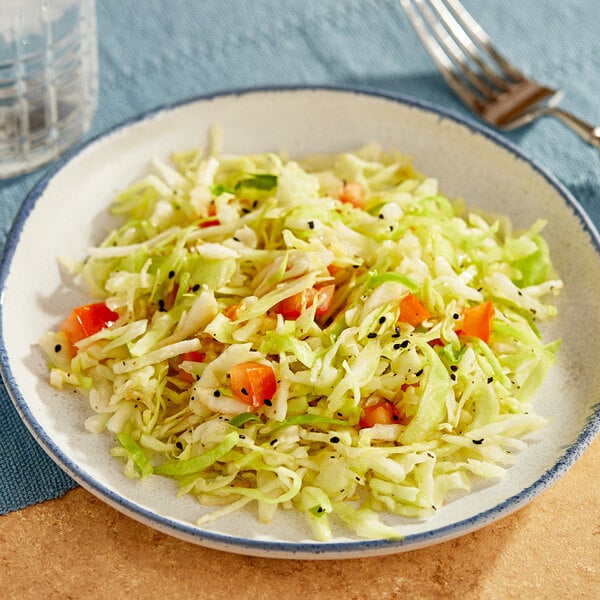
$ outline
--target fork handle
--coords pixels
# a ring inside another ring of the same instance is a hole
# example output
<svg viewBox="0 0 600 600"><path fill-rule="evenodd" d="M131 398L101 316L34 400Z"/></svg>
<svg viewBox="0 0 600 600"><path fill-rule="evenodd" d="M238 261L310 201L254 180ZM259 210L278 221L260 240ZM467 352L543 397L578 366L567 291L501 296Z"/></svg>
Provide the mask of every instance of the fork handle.
<svg viewBox="0 0 600 600"><path fill-rule="evenodd" d="M572 130L588 143L600 149L600 126L595 127L587 123L565 110L555 106L545 106L540 112L547 115L552 116L558 119Z"/></svg>

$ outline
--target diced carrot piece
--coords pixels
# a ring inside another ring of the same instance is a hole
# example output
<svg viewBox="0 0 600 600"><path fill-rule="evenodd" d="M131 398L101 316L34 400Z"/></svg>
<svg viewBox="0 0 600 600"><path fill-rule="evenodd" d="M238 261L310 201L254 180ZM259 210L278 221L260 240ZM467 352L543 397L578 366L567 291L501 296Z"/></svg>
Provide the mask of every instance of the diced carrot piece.
<svg viewBox="0 0 600 600"><path fill-rule="evenodd" d="M375 404L365 407L363 411L362 416L359 422L359 426L362 428L372 427L377 424L393 424L400 423L402 419L402 416L391 402L384 400Z"/></svg>
<svg viewBox="0 0 600 600"><path fill-rule="evenodd" d="M228 319L233 320L237 319L238 313L241 305L236 303L231 305L227 307L223 310L223 313Z"/></svg>
<svg viewBox="0 0 600 600"><path fill-rule="evenodd" d="M488 343L492 329L495 310L492 300L484 303L467 308L464 313L462 327L458 333L467 336L477 337Z"/></svg>
<svg viewBox="0 0 600 600"><path fill-rule="evenodd" d="M334 277L339 273L345 270L345 268L343 267L332 264L330 264L327 268L328 271L331 276Z"/></svg>
<svg viewBox="0 0 600 600"><path fill-rule="evenodd" d="M345 182L338 198L343 202L348 203L357 208L363 208L365 201L365 192L361 184L357 182Z"/></svg>
<svg viewBox="0 0 600 600"><path fill-rule="evenodd" d="M400 302L400 312L398 320L409 324L415 327L431 316L429 311L412 293L408 293Z"/></svg>

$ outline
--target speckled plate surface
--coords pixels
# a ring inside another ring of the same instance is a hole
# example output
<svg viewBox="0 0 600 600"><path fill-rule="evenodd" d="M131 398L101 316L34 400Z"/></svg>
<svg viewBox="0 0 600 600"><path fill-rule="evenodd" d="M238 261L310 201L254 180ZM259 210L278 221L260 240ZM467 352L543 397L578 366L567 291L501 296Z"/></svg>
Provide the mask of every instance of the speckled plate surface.
<svg viewBox="0 0 600 600"><path fill-rule="evenodd" d="M596 231L572 196L550 175L496 135L443 110L412 99L387 96L373 92L323 88L248 90L200 99L159 110L130 121L88 144L39 183L25 202L10 232L1 267L1 367L9 392L23 420L49 455L81 485L119 510L155 528L194 543L237 553L288 558L335 558L380 555L428 546L473 531L520 508L564 474L589 444L600 427L600 339L597 314L600 291L599 239ZM61 276L55 257L83 258L89 246L100 241L113 223L105 210L116 193L144 174L152 157L167 157L172 151L205 145L208 128L216 122L225 130L225 151L243 153L285 149L292 156L353 149L372 140L414 156L417 169L439 179L442 192L451 197L461 196L469 206L507 214L518 228L528 226L539 217L549 221L545 232L556 268L566 283L558 302L560 317L542 329L546 339L564 338L558 361L536 399L535 410L550 419L550 425L530 438L532 443L503 480L453 500L427 521L393 520L405 537L402 541L361 540L339 530L332 542L314 543L302 516L280 511L271 525L259 524L252 508L199 528L195 522L204 509L192 498L175 498L174 483L156 477L141 483L124 478L121 464L109 457L110 438L87 433L82 425L90 410L70 392L59 392L48 386L46 362L35 344L41 333L58 325L73 305L86 302L85 296Z"/></svg>

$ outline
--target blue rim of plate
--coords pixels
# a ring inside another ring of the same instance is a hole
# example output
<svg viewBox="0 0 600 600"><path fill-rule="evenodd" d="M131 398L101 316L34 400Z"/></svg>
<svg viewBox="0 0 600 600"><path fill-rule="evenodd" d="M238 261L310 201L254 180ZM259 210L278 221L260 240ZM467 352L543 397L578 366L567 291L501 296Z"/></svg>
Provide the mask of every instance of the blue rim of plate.
<svg viewBox="0 0 600 600"><path fill-rule="evenodd" d="M11 369L4 338L3 323L5 285L22 230L31 211L55 175L84 150L98 141L140 122L187 105L227 97L235 97L259 93L300 92L335 92L375 97L422 110L453 121L487 138L530 166L557 190L567 205L573 210L600 256L600 236L588 215L571 193L557 178L498 133L460 114L427 101L398 93L390 93L368 87L332 85L291 85L242 88L193 97L174 103L168 103L125 120L94 137L65 155L31 190L18 212L8 234L0 266L0 370L8 392L18 413L38 443L56 464L83 487L120 511L150 526L169 534L204 546L245 554L294 558L342 558L346 556L373 555L404 551L442 542L471 532L514 512L526 504L556 481L578 460L600 430L600 400L594 405L585 426L574 443L565 449L556 463L531 485L493 507L469 518L429 531L406 535L402 540L365 540L334 542L287 542L249 539L208 531L161 515L149 510L101 484L82 469L61 451L37 421L21 392Z"/></svg>

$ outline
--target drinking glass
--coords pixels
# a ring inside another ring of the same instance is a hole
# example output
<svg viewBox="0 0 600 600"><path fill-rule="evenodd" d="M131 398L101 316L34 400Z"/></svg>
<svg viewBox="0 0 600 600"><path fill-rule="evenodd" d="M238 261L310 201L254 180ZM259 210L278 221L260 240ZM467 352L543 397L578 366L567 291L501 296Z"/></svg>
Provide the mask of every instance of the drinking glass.
<svg viewBox="0 0 600 600"><path fill-rule="evenodd" d="M31 171L55 158L78 141L89 126L96 107L98 79L95 0L0 0L0 179Z"/></svg>

